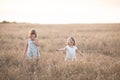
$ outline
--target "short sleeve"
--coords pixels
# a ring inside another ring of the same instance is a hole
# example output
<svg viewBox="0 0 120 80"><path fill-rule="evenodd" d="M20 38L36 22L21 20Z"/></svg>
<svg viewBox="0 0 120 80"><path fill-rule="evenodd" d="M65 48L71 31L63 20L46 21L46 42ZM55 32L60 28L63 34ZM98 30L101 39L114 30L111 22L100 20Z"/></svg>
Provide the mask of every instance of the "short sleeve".
<svg viewBox="0 0 120 80"><path fill-rule="evenodd" d="M77 50L78 49L75 45L75 50Z"/></svg>
<svg viewBox="0 0 120 80"><path fill-rule="evenodd" d="M65 49L68 49L68 46L65 46Z"/></svg>

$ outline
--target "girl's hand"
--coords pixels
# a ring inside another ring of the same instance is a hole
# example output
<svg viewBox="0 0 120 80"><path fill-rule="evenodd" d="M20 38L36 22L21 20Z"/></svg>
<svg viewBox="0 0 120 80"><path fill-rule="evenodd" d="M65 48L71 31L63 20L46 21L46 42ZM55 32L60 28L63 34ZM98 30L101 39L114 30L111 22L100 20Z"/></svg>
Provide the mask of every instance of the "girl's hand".
<svg viewBox="0 0 120 80"><path fill-rule="evenodd" d="M39 40L37 39L35 39L35 44L38 46L40 46Z"/></svg>

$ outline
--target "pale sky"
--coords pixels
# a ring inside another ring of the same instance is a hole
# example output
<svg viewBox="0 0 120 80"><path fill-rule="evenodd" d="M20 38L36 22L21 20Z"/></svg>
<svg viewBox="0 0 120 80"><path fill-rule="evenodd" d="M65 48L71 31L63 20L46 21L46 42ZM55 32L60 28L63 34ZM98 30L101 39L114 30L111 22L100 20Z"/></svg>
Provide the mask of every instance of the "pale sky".
<svg viewBox="0 0 120 80"><path fill-rule="evenodd" d="M25 22L38 23L49 24L72 23L120 23L120 0L0 0L0 21L6 20L8 21Z"/></svg>

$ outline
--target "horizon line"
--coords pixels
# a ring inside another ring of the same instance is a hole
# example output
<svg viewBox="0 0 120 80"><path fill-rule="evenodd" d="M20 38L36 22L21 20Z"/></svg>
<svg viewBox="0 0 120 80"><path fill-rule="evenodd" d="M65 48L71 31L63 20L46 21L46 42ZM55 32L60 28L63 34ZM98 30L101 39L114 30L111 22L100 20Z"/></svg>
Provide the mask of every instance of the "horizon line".
<svg viewBox="0 0 120 80"><path fill-rule="evenodd" d="M4 23L4 21L7 23L21 23L28 24L26 23L31 24L120 24L120 22L67 22L61 23L63 22L59 23L46 23L34 22L21 21L14 21L4 20L0 20L0 23Z"/></svg>

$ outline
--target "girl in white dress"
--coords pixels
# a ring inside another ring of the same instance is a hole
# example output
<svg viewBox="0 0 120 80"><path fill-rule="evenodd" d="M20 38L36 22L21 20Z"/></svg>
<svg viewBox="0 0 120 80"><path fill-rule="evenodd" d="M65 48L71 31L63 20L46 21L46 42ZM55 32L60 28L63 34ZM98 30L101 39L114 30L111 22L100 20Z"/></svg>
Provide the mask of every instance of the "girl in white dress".
<svg viewBox="0 0 120 80"><path fill-rule="evenodd" d="M84 56L80 53L82 52L76 47L75 39L73 37L69 37L67 40L67 46L63 47L65 48L57 49L57 51L64 51L65 49L66 53L65 61L68 60L72 60L72 61L76 60L76 51L78 51L78 53L82 56Z"/></svg>
<svg viewBox="0 0 120 80"><path fill-rule="evenodd" d="M40 44L38 39L37 38L37 33L35 29L31 29L29 32L29 39L28 37L27 42L25 50L25 54L26 54L28 59L36 58L37 60L40 56L40 53L39 48Z"/></svg>

